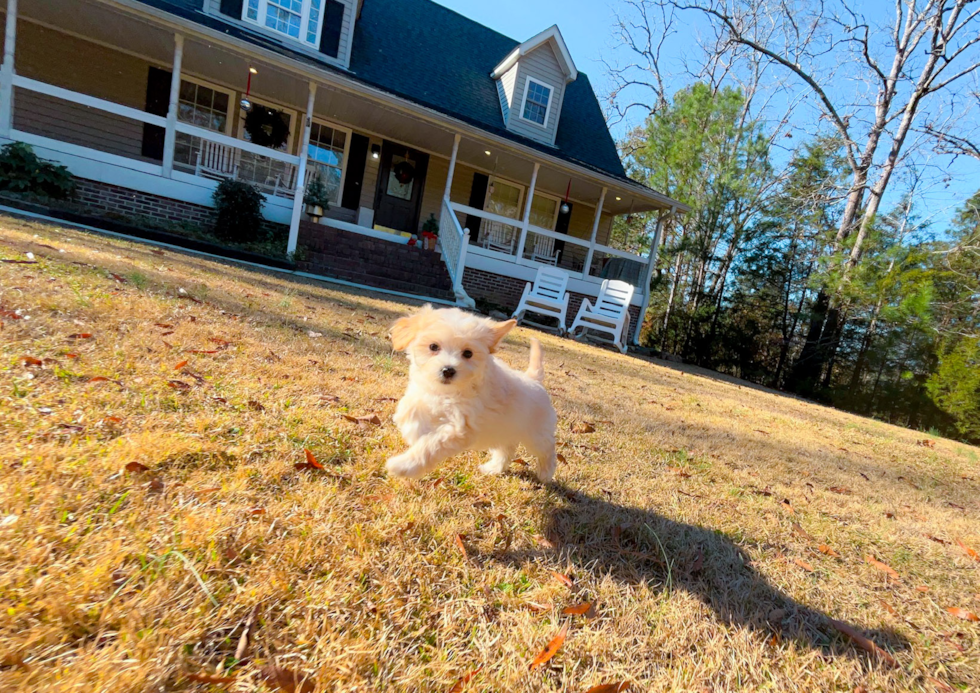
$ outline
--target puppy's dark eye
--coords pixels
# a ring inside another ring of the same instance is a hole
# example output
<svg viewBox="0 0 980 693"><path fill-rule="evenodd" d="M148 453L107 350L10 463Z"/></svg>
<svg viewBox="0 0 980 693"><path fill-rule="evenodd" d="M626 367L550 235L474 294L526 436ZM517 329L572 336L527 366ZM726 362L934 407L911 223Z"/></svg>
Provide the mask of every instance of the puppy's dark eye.
<svg viewBox="0 0 980 693"><path fill-rule="evenodd" d="M471 350L467 349L462 352L462 354L463 358L468 359L469 359L473 356L473 352Z"/></svg>
<svg viewBox="0 0 980 693"><path fill-rule="evenodd" d="M429 348L431 352L438 352L440 348L438 344L434 343L433 343L429 345Z"/></svg>

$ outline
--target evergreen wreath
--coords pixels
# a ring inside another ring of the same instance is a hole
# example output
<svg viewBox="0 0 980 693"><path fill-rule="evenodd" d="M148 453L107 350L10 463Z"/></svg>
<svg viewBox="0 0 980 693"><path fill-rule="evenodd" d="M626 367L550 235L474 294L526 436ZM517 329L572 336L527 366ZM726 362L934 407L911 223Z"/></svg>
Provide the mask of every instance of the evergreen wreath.
<svg viewBox="0 0 980 693"><path fill-rule="evenodd" d="M282 111L259 105L253 105L252 109L245 115L244 127L249 136L252 143L260 146L278 149L286 144L289 133L289 128L284 115Z"/></svg>
<svg viewBox="0 0 980 693"><path fill-rule="evenodd" d="M402 185L406 185L414 179L415 175L415 168L409 161L402 161L394 166L393 172L397 181Z"/></svg>

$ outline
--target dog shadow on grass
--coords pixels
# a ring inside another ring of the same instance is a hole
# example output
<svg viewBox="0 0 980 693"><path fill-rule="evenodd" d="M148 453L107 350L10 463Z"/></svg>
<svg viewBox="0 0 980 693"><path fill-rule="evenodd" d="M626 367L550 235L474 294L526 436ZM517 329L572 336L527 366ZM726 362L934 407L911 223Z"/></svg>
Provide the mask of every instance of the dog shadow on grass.
<svg viewBox="0 0 980 693"><path fill-rule="evenodd" d="M563 560L570 561L577 571L602 576L607 574L622 584L645 584L655 589L683 590L699 598L723 623L794 641L800 646L818 650L829 656L858 656L879 662L883 656L856 649L840 632L847 627L869 639L888 653L908 649L908 642L900 633L885 629L871 629L838 620L827 614L798 602L768 582L766 578L753 568L751 557L720 531L676 521L652 511L620 505L605 499L586 495L557 482L547 486L552 495L542 531ZM526 552L512 552L496 558L514 566L537 556Z"/></svg>

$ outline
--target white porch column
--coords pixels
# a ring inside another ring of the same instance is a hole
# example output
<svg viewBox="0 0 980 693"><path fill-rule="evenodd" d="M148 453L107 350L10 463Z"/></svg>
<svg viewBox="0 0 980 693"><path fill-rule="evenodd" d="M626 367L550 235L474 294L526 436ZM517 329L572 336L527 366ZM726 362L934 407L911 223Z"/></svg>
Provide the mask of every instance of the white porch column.
<svg viewBox="0 0 980 693"><path fill-rule="evenodd" d="M651 244L647 266L643 279L643 284L640 288L643 292L643 300L640 309L639 318L633 332L631 343L637 346L645 315L649 306L650 296L650 283L658 258L660 245L662 241L663 227L665 219L672 217L676 209L672 207L669 213L661 212L658 216L654 237Z"/></svg>
<svg viewBox="0 0 980 693"><path fill-rule="evenodd" d="M604 204L604 201L608 191L607 187L602 187L600 197L596 207L593 225L591 234L590 245L587 252L585 263L583 270L583 279L588 279L595 249L598 229L600 222Z"/></svg>
<svg viewBox="0 0 980 693"><path fill-rule="evenodd" d="M165 134L163 157L163 173L165 177L172 177L173 169L175 146L177 117L179 102L179 94L181 81L182 59L184 44L184 37L179 34L174 34L175 46Z"/></svg>
<svg viewBox="0 0 980 693"><path fill-rule="evenodd" d="M525 203L525 208L517 251L516 259L518 264L521 264L527 235L532 204L538 175L540 167L540 163L535 163Z"/></svg>
<svg viewBox="0 0 980 693"><path fill-rule="evenodd" d="M308 148L311 132L313 112L317 85L311 81L309 85L309 93L305 119L303 135L300 143L299 162L296 177L294 199L287 246L287 255L295 252L298 241L298 234L303 205L303 200L306 189L306 172L308 160Z"/></svg>
<svg viewBox="0 0 980 693"><path fill-rule="evenodd" d="M0 64L0 136L9 138L12 127L13 111L13 96L14 60L16 36L17 6L17 0L7 0L4 50L2 66Z"/></svg>
<svg viewBox="0 0 980 693"><path fill-rule="evenodd" d="M448 171L446 184L444 192L444 199L448 201L450 198L452 185L454 177L454 173L457 160L458 150L461 139L461 134L455 134ZM439 217L440 231L442 227L442 215L445 205L440 204L439 209Z"/></svg>

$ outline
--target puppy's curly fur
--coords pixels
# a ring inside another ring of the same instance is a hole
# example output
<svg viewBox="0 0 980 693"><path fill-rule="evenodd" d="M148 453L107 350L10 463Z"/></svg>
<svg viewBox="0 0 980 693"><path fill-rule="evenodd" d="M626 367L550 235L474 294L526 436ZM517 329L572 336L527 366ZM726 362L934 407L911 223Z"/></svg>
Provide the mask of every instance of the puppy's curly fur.
<svg viewBox="0 0 980 693"><path fill-rule="evenodd" d="M506 471L520 443L537 459L536 473L540 481L547 482L553 478L556 466L555 436L557 417L549 397L542 384L544 373L541 347L537 340L531 339L530 363L526 372L521 373L496 360L493 355L502 339L516 325L515 321L497 322L455 309L437 309L427 306L415 314L397 321L391 331L394 348L407 354L411 365L408 387L396 410L394 420L409 448L387 461L387 470L394 475L414 478L424 475L446 459L467 450L489 450L492 458L479 468L485 473L498 474Z"/></svg>

